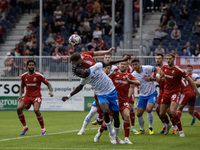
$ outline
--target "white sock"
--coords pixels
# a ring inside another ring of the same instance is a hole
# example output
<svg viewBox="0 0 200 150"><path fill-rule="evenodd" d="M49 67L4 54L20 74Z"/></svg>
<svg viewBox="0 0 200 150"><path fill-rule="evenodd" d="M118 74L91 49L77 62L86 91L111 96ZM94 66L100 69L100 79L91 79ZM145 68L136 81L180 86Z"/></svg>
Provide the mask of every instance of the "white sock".
<svg viewBox="0 0 200 150"><path fill-rule="evenodd" d="M173 129L178 130L176 129L178 128L176 124L174 127L173 125Z"/></svg>
<svg viewBox="0 0 200 150"><path fill-rule="evenodd" d="M168 125L165 123L163 123L163 127L166 127Z"/></svg>
<svg viewBox="0 0 200 150"><path fill-rule="evenodd" d="M115 138L117 138L119 133L120 128L118 128L114 127L115 133Z"/></svg>
<svg viewBox="0 0 200 150"><path fill-rule="evenodd" d="M125 140L129 140L129 138L127 137L125 137Z"/></svg>
<svg viewBox="0 0 200 150"><path fill-rule="evenodd" d="M83 133L85 130L85 129L87 126L89 122L87 122L84 120L81 130Z"/></svg>
<svg viewBox="0 0 200 150"><path fill-rule="evenodd" d="M144 130L144 119L142 115L141 117L137 117L140 128L140 130Z"/></svg>
<svg viewBox="0 0 200 150"><path fill-rule="evenodd" d="M109 132L109 135L113 135L112 131L111 122L107 123L105 123Z"/></svg>
<svg viewBox="0 0 200 150"><path fill-rule="evenodd" d="M24 126L22 127L24 128L28 127L26 126L28 125Z"/></svg>
<svg viewBox="0 0 200 150"><path fill-rule="evenodd" d="M153 118L153 112L149 113L147 113L147 117L149 124L149 128L152 128Z"/></svg>

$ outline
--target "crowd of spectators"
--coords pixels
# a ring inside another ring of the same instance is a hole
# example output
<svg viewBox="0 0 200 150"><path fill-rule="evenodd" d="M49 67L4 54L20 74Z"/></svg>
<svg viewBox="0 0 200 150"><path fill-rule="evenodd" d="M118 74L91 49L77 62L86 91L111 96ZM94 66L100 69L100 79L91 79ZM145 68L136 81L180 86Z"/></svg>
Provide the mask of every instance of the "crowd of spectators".
<svg viewBox="0 0 200 150"><path fill-rule="evenodd" d="M158 28L156 29L154 38L153 42L153 46L150 47L152 54L161 53L165 54L168 53L172 52L178 56L199 56L200 52L199 53L200 35L200 2L192 0L181 0L170 1L166 0L163 9L162 8L163 13L160 18L160 23Z"/></svg>

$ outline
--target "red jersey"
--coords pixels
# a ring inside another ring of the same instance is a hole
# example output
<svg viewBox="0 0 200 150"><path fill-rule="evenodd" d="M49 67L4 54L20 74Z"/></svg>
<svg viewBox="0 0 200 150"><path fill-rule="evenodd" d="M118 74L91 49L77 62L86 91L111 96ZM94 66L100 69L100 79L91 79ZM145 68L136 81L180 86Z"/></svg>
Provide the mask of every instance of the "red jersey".
<svg viewBox="0 0 200 150"><path fill-rule="evenodd" d="M189 82L188 84L188 81L184 78L182 78L181 82L182 80L181 85L181 93L185 95L187 94L191 95L189 94L195 94L195 92L193 88ZM199 75L193 73L192 75L188 75L189 77L195 80L196 80L200 79L199 76Z"/></svg>
<svg viewBox="0 0 200 150"><path fill-rule="evenodd" d="M87 69L92 66L96 64L96 62L93 57L94 56L94 52L92 51L88 51L90 52L85 52L81 53L81 58L82 56L83 61L82 65Z"/></svg>
<svg viewBox="0 0 200 150"><path fill-rule="evenodd" d="M41 82L45 83L46 85L47 81L46 78L41 74L38 72L34 72L34 74L33 75L29 75L27 71L26 73L22 74L21 77L21 86L26 86L26 92L25 96L32 97L41 97L41 93L40 90L41 86Z"/></svg>
<svg viewBox="0 0 200 150"><path fill-rule="evenodd" d="M56 43L60 44L66 40L62 37L58 38L56 38L55 41Z"/></svg>
<svg viewBox="0 0 200 150"><path fill-rule="evenodd" d="M119 103L124 102L129 102L128 94L130 85L131 84L126 81L125 80L123 77L128 76L129 79L132 80L137 80L134 76L128 73L121 73L119 70L115 75L111 76L111 78L114 84L117 91L119 102Z"/></svg>
<svg viewBox="0 0 200 150"><path fill-rule="evenodd" d="M164 65L161 69L164 73L165 78L164 89L164 94L168 94L167 95L179 92L181 91L181 81L182 77L185 78L188 76L185 71L184 71L176 65L170 69L168 65Z"/></svg>
<svg viewBox="0 0 200 150"><path fill-rule="evenodd" d="M105 50L105 44L104 40L100 40L102 41L98 41L97 44L97 48L100 49L101 47L101 50Z"/></svg>

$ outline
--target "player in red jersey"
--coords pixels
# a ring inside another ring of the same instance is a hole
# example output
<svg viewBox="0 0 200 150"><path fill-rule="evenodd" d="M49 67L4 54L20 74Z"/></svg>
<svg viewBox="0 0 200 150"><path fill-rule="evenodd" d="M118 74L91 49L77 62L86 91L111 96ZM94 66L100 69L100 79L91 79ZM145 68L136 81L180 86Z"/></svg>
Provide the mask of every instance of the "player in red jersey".
<svg viewBox="0 0 200 150"><path fill-rule="evenodd" d="M29 109L31 105L32 104L33 104L34 110L41 127L41 135L45 135L46 134L46 130L44 127L43 117L42 116L39 110L42 100L40 91L41 83L42 81L48 87L50 96L53 97L52 88L51 84L47 81L43 75L38 72L35 71L35 68L36 64L34 60L29 60L27 63L28 72L25 73L21 75L21 82L20 91L18 99L19 103L17 107L17 112L19 119L21 122L23 126L23 129L20 135L24 135L26 131L28 131L29 128L28 127L26 124L25 118L23 112L24 108ZM24 88L26 85L26 92L24 97L22 99L22 95L24 92Z"/></svg>
<svg viewBox="0 0 200 150"><path fill-rule="evenodd" d="M129 92L130 84L138 85L139 87L140 83L135 77L128 73L127 72L128 64L127 60L126 62L121 62L119 65L119 71L116 72L116 70L110 74L110 78L111 78L116 88L118 96L119 102L120 112L122 116L124 122L123 123L124 130L125 134L125 143L130 144L132 144L129 139L130 123L130 113L129 98L132 93L130 94Z"/></svg>
<svg viewBox="0 0 200 150"><path fill-rule="evenodd" d="M86 69L87 69L95 64L96 62L93 57L98 56L104 56L106 54L111 54L112 52L115 48L113 47L106 51L94 51L96 52L92 51L86 52L80 53L82 54L76 53L72 54L70 58L70 62L74 65L82 64Z"/></svg>
<svg viewBox="0 0 200 150"><path fill-rule="evenodd" d="M135 122L135 118L134 103L135 98L134 93L134 87L135 87L134 85L130 85L129 92L133 94L129 96L129 100L130 112L131 128L131 131L136 133L138 132L135 128L134 126ZM124 53L123 56L123 58L127 57L131 58L128 60L128 64L127 73L132 73L134 70L133 65L132 67L131 61L132 59L130 54L126 53Z"/></svg>
<svg viewBox="0 0 200 150"><path fill-rule="evenodd" d="M163 127L161 131L161 134L164 134L162 133L167 134L164 132L167 125L165 122L165 120L168 120L167 122L169 122L169 120L167 115L165 113L165 117L164 121L162 118L160 118L160 106L162 97L164 90L164 82L165 78L163 77L160 82L158 82L160 90L157 100L156 105L156 112L159 117L163 124ZM162 68L163 66L164 57L163 54L157 54L156 57L155 62L156 60L156 66ZM173 134L176 134L177 132L177 126L173 119L172 115L170 113L168 108L167 112L169 116L171 121L172 121L174 129L173 130ZM154 73L153 76L153 78L149 77L146 78L147 80L152 81L152 80L157 81L155 80L156 76L156 73Z"/></svg>
<svg viewBox="0 0 200 150"><path fill-rule="evenodd" d="M187 83L189 82L183 78L182 77L181 90L181 98L179 102L177 113L178 113L179 117L181 117L181 113L184 107L188 104L189 108L189 114L194 118L198 118L200 121L200 115L197 110L194 110L195 103L196 97L195 93L191 85L191 84ZM193 66L189 64L188 64L186 68L187 72L190 77L191 78L192 78L195 83L198 84L200 83L200 78L198 74L193 73ZM192 120L191 125L193 125L195 121L195 119L193 119L193 122Z"/></svg>
<svg viewBox="0 0 200 150"><path fill-rule="evenodd" d="M198 97L199 98L200 98L200 94L193 80L180 68L176 65L174 64L175 58L176 57L172 54L167 54L166 56L167 64L169 65L164 65L162 68L163 73L161 77L165 76L164 91L161 102L160 109L160 116L163 120L164 118L168 108L170 108L170 112L174 118L174 120L176 123L178 127L180 135L180 137L184 137L185 136L183 130L182 131L182 126L179 118L176 112L177 112L178 101L179 101L181 89L181 81L182 77L186 79L191 85L195 91ZM167 120L164 121L168 124L165 130L168 132L171 126L170 126L168 121L167 123Z"/></svg>

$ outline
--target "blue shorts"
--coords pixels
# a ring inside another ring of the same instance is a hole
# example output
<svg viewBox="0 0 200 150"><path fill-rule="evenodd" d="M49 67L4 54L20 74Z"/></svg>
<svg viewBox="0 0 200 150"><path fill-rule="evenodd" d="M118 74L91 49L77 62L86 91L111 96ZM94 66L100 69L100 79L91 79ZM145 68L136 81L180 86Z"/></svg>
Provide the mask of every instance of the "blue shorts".
<svg viewBox="0 0 200 150"><path fill-rule="evenodd" d="M96 107L95 100L94 100L91 106L92 106Z"/></svg>
<svg viewBox="0 0 200 150"><path fill-rule="evenodd" d="M148 103L153 103L155 106L157 99L157 91L154 92L154 93L148 96L139 96L138 104L137 107L140 107L146 109L147 102Z"/></svg>
<svg viewBox="0 0 200 150"><path fill-rule="evenodd" d="M106 103L110 104L109 105L109 110L114 111L119 111L119 105L118 98L117 94L116 89L114 90L110 93L106 95L97 95L97 97L99 104L100 105L105 102Z"/></svg>

